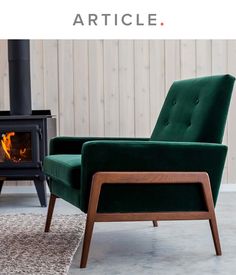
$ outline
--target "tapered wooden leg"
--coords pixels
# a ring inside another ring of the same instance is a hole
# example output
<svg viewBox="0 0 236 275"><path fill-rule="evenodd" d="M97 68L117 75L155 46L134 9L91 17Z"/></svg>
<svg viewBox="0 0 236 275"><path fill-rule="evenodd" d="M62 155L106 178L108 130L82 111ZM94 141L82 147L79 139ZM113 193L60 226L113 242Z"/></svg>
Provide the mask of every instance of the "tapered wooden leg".
<svg viewBox="0 0 236 275"><path fill-rule="evenodd" d="M93 230L94 224L94 220L88 219L87 218L85 233L84 237L82 253L80 265L80 268L85 268L87 264L87 262L89 251L91 241Z"/></svg>
<svg viewBox="0 0 236 275"><path fill-rule="evenodd" d="M102 186L103 181L100 180L100 177L95 174L93 177L90 195L88 208L86 225L84 239L82 253L80 265L80 268L85 268L87 264L87 262L89 251L92 236L95 219L97 212L98 203L101 189L101 184Z"/></svg>
<svg viewBox="0 0 236 275"><path fill-rule="evenodd" d="M155 220L153 220L153 227L158 227L158 222Z"/></svg>
<svg viewBox="0 0 236 275"><path fill-rule="evenodd" d="M0 179L0 194L1 194L3 183L4 185L4 181Z"/></svg>
<svg viewBox="0 0 236 275"><path fill-rule="evenodd" d="M214 217L209 220L209 221L211 229L213 239L216 252L217 257L218 256L222 255L221 247L220 242L218 231L216 219L215 217Z"/></svg>
<svg viewBox="0 0 236 275"><path fill-rule="evenodd" d="M45 228L44 232L49 232L52 218L53 213L54 209L55 203L57 196L56 196L52 194L51 193L50 198L48 210L47 217L46 221Z"/></svg>
<svg viewBox="0 0 236 275"><path fill-rule="evenodd" d="M130 221L152 221L154 226L157 226L157 221L162 220L209 220L215 247L216 253L218 256L222 254L221 250L213 201L209 177L207 173L203 172L97 172L93 177L90 195L88 210L86 227L83 247L80 267L85 269L87 262L90 244L94 226L94 222ZM185 183L187 184L198 183L202 185L204 197L206 202L207 210L203 211L158 212L152 213L148 212L134 213L97 213L97 208L102 185L105 184L141 184L145 183L152 184L181 184Z"/></svg>
<svg viewBox="0 0 236 275"><path fill-rule="evenodd" d="M214 205L213 201L212 194L211 190L209 177L207 176L206 180L204 180L203 185L202 184L205 199L208 210L210 215L209 220L211 230L215 248L216 254L218 256L222 255L221 247L220 243L220 239L219 237L217 223L216 218Z"/></svg>

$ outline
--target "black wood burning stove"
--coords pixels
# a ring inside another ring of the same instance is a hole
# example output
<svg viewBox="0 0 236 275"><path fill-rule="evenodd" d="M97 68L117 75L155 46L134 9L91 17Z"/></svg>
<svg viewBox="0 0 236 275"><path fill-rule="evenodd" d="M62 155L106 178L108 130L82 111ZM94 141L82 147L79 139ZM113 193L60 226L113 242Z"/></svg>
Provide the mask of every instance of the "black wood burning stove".
<svg viewBox="0 0 236 275"><path fill-rule="evenodd" d="M42 163L43 159L48 152L48 142L50 138L56 135L56 119L51 114L50 110L42 110L32 111L31 106L30 63L29 40L8 40L8 47L9 68L10 98L10 111L0 111L0 193L5 180L33 180L34 182L41 206L46 206L46 195L45 176L42 170Z"/></svg>

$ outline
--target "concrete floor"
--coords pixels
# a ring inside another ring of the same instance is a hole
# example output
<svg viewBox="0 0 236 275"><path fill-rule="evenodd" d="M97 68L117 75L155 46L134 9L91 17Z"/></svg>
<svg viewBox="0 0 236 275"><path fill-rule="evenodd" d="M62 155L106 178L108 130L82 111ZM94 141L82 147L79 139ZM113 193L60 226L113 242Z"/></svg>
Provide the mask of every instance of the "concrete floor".
<svg viewBox="0 0 236 275"><path fill-rule="evenodd" d="M160 222L158 228L153 228L151 222L115 223L98 223L95 225L89 258L87 269L79 269L79 263L81 251L81 245L76 253L69 272L70 275L83 274L110 275L151 274L159 275L186 274L196 275L213 274L232 275L236 274L236 217L235 213L236 205L236 192L224 192L220 194L216 211L217 215L222 248L223 256L219 257L215 256L213 243L209 226L207 221ZM31 194L3 194L0 199L0 213L27 213L31 212L38 213L46 213L46 209L38 206L38 201L35 195ZM63 201L59 200L56 206L56 212L65 214L74 213L79 213L79 210Z"/></svg>

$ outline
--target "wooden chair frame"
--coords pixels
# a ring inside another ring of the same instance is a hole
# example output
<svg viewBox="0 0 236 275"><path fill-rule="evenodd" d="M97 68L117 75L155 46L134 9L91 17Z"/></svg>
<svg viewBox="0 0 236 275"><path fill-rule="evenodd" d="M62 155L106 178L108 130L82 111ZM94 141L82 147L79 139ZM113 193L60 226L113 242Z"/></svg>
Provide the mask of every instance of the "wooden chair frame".
<svg viewBox="0 0 236 275"><path fill-rule="evenodd" d="M83 246L80 266L82 269L86 267L93 230L94 224L96 222L141 221L153 221L153 225L158 226L156 221L173 220L209 220L211 230L215 248L216 254L218 256L222 254L221 249L213 201L209 177L207 173L203 172L96 172L93 177L89 201L86 224ZM157 212L125 213L98 213L97 210L101 189L103 184L127 184L132 184L184 184L182 183L189 184L196 183L202 185L203 194L207 209L206 211ZM49 232L55 201L57 196L51 194L45 228L45 232Z"/></svg>

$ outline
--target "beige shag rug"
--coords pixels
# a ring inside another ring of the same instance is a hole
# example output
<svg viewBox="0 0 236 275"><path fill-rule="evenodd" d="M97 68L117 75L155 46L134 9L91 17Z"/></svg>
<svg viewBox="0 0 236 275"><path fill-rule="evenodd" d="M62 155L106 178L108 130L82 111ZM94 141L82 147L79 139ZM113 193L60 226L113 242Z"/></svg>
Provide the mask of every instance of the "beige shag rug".
<svg viewBox="0 0 236 275"><path fill-rule="evenodd" d="M29 275L39 274L46 275L67 274L74 254L79 245L84 233L85 215L54 215L53 218L50 233L44 233L44 228L46 216L44 215L30 214L16 214L14 215L0 215L0 275L17 274L31 274Z"/></svg>

